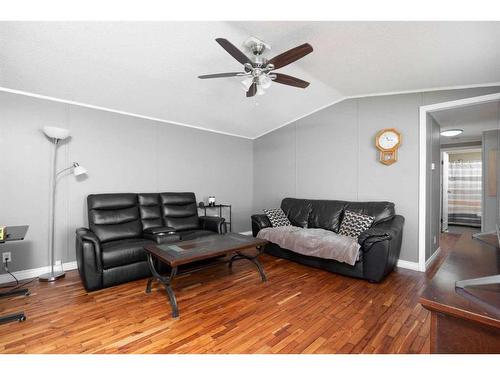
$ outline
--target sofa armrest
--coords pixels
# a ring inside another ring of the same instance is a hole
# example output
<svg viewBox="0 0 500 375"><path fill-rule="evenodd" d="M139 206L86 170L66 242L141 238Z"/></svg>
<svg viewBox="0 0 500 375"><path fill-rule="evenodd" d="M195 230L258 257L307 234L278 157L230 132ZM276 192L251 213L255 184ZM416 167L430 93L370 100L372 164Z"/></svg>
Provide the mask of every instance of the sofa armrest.
<svg viewBox="0 0 500 375"><path fill-rule="evenodd" d="M200 216L199 219L200 219L200 223L201 229L212 231L216 233L223 234L227 232L226 224L225 222L225 218L214 216Z"/></svg>
<svg viewBox="0 0 500 375"><path fill-rule="evenodd" d="M404 221L404 216L396 215L393 219L376 225L363 233L359 236L358 240L363 251L364 272L366 279L377 282L380 281L396 266L401 250Z"/></svg>
<svg viewBox="0 0 500 375"><path fill-rule="evenodd" d="M100 241L93 232L86 228L78 228L76 231L76 255L79 272L85 287L88 290L94 290L102 288L102 262L101 245Z"/></svg>
<svg viewBox="0 0 500 375"><path fill-rule="evenodd" d="M267 215L263 214L255 214L251 216L252 232L254 237L256 237L259 231L264 228L268 227L272 227L272 225Z"/></svg>

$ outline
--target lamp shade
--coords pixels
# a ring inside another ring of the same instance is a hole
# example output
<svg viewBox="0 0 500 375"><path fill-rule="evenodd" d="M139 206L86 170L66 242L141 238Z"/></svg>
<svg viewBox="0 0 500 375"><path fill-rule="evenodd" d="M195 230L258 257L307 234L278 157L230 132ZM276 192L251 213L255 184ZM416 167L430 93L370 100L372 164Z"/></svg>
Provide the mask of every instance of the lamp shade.
<svg viewBox="0 0 500 375"><path fill-rule="evenodd" d="M244 91L248 91L250 87L253 83L254 82L253 77L248 77L250 78L247 78L242 81L241 82L243 86Z"/></svg>
<svg viewBox="0 0 500 375"><path fill-rule="evenodd" d="M87 173L87 170L83 167L78 164L79 163L75 163L77 162L73 163L73 173L75 176L79 176Z"/></svg>
<svg viewBox="0 0 500 375"><path fill-rule="evenodd" d="M46 136L53 139L56 139L60 140L65 139L69 136L69 130L64 128L55 127L49 126L45 126L44 128L43 126L43 131Z"/></svg>
<svg viewBox="0 0 500 375"><path fill-rule="evenodd" d="M259 77L259 81L260 87L261 85L263 89L266 89L270 87L272 82L271 78L267 75L262 75Z"/></svg>

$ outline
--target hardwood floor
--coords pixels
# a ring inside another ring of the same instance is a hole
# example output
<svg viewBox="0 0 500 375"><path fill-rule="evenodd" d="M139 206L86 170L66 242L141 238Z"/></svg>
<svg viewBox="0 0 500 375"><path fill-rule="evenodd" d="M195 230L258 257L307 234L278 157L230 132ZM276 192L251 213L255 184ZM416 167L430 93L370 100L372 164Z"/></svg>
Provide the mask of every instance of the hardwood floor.
<svg viewBox="0 0 500 375"><path fill-rule="evenodd" d="M28 320L0 325L0 353L429 353L430 314L418 304L418 297L436 266L426 274L399 268L380 284L374 284L307 267L265 254L262 259L269 281L263 284L253 264L243 262L235 263L232 273L222 266L178 278L174 283L181 317L173 320L165 292L156 285L150 295L145 294L146 279L90 293L85 291L75 270L67 273L66 278L55 283L40 283L36 281L30 284L31 296L0 300L0 315L24 309ZM457 236L446 234L442 247L449 246ZM444 250L440 258L446 255Z"/></svg>

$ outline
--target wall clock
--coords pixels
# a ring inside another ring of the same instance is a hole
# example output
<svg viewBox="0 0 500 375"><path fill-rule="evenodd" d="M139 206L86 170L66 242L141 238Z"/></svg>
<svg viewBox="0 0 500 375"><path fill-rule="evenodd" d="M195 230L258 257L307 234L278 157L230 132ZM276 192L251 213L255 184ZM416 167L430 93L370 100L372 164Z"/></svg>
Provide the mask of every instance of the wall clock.
<svg viewBox="0 0 500 375"><path fill-rule="evenodd" d="M391 165L397 161L397 151L401 144L401 135L396 129L392 128L383 129L377 133L376 138L376 146L380 153L379 158L380 162L386 165Z"/></svg>

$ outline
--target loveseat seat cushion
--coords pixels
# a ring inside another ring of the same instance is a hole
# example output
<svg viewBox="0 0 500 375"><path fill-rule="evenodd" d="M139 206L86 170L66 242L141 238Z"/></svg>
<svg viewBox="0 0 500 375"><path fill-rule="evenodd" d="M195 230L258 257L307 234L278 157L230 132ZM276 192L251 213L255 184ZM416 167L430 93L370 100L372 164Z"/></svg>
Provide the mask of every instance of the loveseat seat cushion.
<svg viewBox="0 0 500 375"><path fill-rule="evenodd" d="M137 194L129 193L122 193L118 194L99 194L89 195L87 199L89 225L90 229L99 239L102 242L141 237L142 227L140 220L138 207Z"/></svg>
<svg viewBox="0 0 500 375"><path fill-rule="evenodd" d="M344 210L350 211L361 214L374 217L373 225L390 220L395 217L395 208L394 203L385 201L381 201L377 202L347 202Z"/></svg>
<svg viewBox="0 0 500 375"><path fill-rule="evenodd" d="M127 239L108 242L102 245L102 258L103 268L107 269L147 260L146 259L146 254L143 248L145 245L155 244L154 240L140 239Z"/></svg>
<svg viewBox="0 0 500 375"><path fill-rule="evenodd" d="M335 200L311 200L312 208L309 216L308 227L313 228L320 228L332 231L338 233L344 208L347 203L348 202Z"/></svg>

